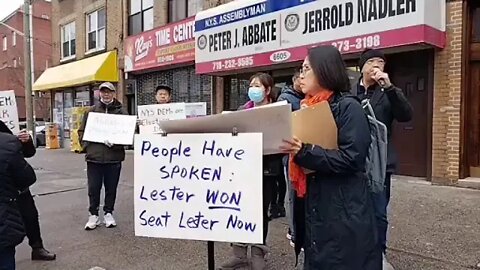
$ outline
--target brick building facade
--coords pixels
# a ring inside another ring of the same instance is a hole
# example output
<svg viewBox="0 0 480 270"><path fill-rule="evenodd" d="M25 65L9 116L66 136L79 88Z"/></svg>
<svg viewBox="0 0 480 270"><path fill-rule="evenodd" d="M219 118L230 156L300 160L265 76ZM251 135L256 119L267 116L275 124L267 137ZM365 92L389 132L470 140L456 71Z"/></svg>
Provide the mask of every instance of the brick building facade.
<svg viewBox="0 0 480 270"><path fill-rule="evenodd" d="M172 102L207 102L207 112L211 112L212 77L196 75L193 56L189 51L187 56L182 61L174 59L182 57L181 52L187 44L190 49L194 48L193 27L188 42L173 42L174 28L178 25L184 25L192 23L197 12L204 9L204 0L183 0L173 1L165 0L151 1L151 4L144 4L150 1L128 0L127 3L129 8L125 20L128 26L125 32L128 36L124 46L131 46L135 51L139 48L136 40L148 40L152 37L152 42L156 43L153 37L163 29L167 29L172 36L168 45L152 46L148 60L158 63L155 65L141 66L141 61L134 64L140 66L126 72L128 79L126 93L128 106L131 113L135 112L137 105L155 104L155 88L159 85L168 85L173 89L172 96ZM171 62L164 62L154 59L165 51L172 51L173 53L167 53ZM141 23L143 27L138 27L134 23ZM151 9L153 15L148 15Z"/></svg>
<svg viewBox="0 0 480 270"><path fill-rule="evenodd" d="M89 106L93 104L98 97L98 85L104 81L113 82L117 87L117 95L120 101L123 101L124 94L123 77L123 60L124 14L127 8L126 1L86 0L52 0L52 24L50 29L52 36L52 57L53 67L46 71L34 84L34 91L50 94L52 101L52 122L59 124L62 130L62 137L69 138L72 130L72 118L75 108Z"/></svg>
<svg viewBox="0 0 480 270"><path fill-rule="evenodd" d="M432 145L432 181L439 183L448 184L456 182L460 176L461 123L462 121L461 102L462 94L462 76L463 72L462 65L462 48L464 31L463 30L463 1L447 1L446 18L447 21L446 26L447 37L446 48L435 53L433 110Z"/></svg>
<svg viewBox="0 0 480 270"><path fill-rule="evenodd" d="M2 19L3 24L0 27L0 36L2 39L2 50L0 50L0 90L15 90L18 107L19 117L22 122L26 117L24 78L24 49L23 20L24 14L22 6L5 18ZM33 12L32 19L33 45L34 78L38 78L47 67L51 65L51 42L51 3L44 0L35 0L32 8ZM46 120L49 116L49 98L40 96L35 98L35 117L39 120Z"/></svg>

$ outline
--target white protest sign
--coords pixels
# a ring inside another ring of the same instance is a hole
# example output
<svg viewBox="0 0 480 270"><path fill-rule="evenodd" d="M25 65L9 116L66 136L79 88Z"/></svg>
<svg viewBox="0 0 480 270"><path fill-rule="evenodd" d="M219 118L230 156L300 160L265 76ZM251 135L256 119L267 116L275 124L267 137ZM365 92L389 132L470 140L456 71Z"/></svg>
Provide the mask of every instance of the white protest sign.
<svg viewBox="0 0 480 270"><path fill-rule="evenodd" d="M165 137L149 134L135 136L134 183L135 232L137 236L226 242L263 243L262 184L263 173L262 164L262 133L244 133L237 136L230 134L172 134Z"/></svg>
<svg viewBox="0 0 480 270"><path fill-rule="evenodd" d="M199 102L195 103L185 103L186 109L186 114L187 118L203 116L206 116L207 114L207 106L206 102Z"/></svg>
<svg viewBox="0 0 480 270"><path fill-rule="evenodd" d="M204 117L190 118L181 120L161 121L158 128L169 134L174 133L225 133L232 132L233 128L237 128L237 131L241 133L248 133L250 132L263 134L263 139L264 155L281 153L280 148L284 139L292 138L292 120L291 105L286 103L275 104L263 106L257 108L205 116Z"/></svg>
<svg viewBox="0 0 480 270"><path fill-rule="evenodd" d="M135 131L137 116L99 113L89 112L87 120L83 140L91 142L103 143L107 141L114 144L123 145L131 145L133 142L133 138Z"/></svg>
<svg viewBox="0 0 480 270"><path fill-rule="evenodd" d="M186 111L186 107L185 103L170 103L168 104L162 104L146 105L138 106L138 118L143 121L141 126L140 124L140 133L144 134L144 133L148 134L160 132L158 125L159 121L171 120L180 119L187 119Z"/></svg>
<svg viewBox="0 0 480 270"><path fill-rule="evenodd" d="M10 130L15 134L19 133L19 127L18 110L14 91L12 89L8 91L0 91L0 121L3 121Z"/></svg>

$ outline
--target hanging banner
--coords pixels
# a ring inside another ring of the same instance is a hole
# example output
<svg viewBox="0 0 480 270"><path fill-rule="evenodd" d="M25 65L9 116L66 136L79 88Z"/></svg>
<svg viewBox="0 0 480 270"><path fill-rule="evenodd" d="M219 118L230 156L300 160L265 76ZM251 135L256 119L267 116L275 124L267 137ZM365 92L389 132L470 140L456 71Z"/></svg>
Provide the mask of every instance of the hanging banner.
<svg viewBox="0 0 480 270"><path fill-rule="evenodd" d="M194 16L181 21L163 26L125 39L125 72L130 72L176 64L194 61L195 48L194 31Z"/></svg>
<svg viewBox="0 0 480 270"><path fill-rule="evenodd" d="M3 121L6 125L14 134L18 134L20 131L19 126L18 111L15 94L13 90L7 91L0 91L0 121Z"/></svg>
<svg viewBox="0 0 480 270"><path fill-rule="evenodd" d="M407 45L426 44L441 48L445 47L445 1L431 0L284 0L238 0L197 14L195 24L196 50L195 55L197 73L213 73L303 60L311 46L327 44L335 45L342 53L353 53L362 51L367 48L387 48Z"/></svg>
<svg viewBox="0 0 480 270"><path fill-rule="evenodd" d="M246 243L259 244L263 242L263 230L262 197L262 133L241 133L236 136L228 134L170 134L166 137L157 135L136 135L135 140L134 164L135 168L134 183L135 235L149 237Z"/></svg>

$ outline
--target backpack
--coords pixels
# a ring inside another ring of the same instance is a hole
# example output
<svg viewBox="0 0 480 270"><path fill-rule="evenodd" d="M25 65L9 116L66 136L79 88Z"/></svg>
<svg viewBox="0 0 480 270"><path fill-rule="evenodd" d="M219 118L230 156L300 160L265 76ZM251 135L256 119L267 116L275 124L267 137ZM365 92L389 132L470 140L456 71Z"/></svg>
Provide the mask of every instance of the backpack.
<svg viewBox="0 0 480 270"><path fill-rule="evenodd" d="M366 163L366 172L368 179L368 184L370 191L376 194L383 192L385 187L384 184L386 175L387 159L387 154L388 134L387 127L380 121L376 119L374 111L369 101L364 99L361 103L366 112L370 129L371 142L368 153Z"/></svg>

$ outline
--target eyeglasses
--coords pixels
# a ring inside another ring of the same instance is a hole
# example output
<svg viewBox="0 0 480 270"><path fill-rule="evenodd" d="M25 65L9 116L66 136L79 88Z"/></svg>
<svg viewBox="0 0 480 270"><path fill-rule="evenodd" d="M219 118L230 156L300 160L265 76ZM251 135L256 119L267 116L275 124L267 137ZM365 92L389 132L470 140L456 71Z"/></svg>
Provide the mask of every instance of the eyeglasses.
<svg viewBox="0 0 480 270"><path fill-rule="evenodd" d="M299 70L300 74L304 76L305 74L311 70L311 67L307 66L303 66L300 70L300 72Z"/></svg>

